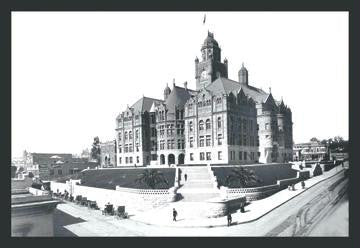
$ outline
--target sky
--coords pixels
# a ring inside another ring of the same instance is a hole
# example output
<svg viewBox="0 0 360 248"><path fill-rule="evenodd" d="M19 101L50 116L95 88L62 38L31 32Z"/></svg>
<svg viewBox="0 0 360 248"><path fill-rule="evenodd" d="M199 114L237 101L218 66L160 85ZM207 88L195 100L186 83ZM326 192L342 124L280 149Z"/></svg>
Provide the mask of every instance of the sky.
<svg viewBox="0 0 360 248"><path fill-rule="evenodd" d="M322 139L339 135L348 140L349 99L348 94L348 12L343 12L12 12L12 146L12 157L21 156L23 151L33 152L80 153L83 149L90 148L94 137L99 136L100 142L115 139L115 120L118 114L144 96L162 99L167 82L171 88L174 78L176 85L182 86L186 80L189 88L195 89L195 57L201 58L200 49L209 29L213 33L222 50L222 60L227 57L229 65L229 78L237 81L237 73L243 61L249 72L249 84L267 91L271 88L272 95L279 101L282 97L285 103L291 107L293 116L293 138L296 143L309 141L313 136ZM206 13L206 24L202 23Z"/></svg>

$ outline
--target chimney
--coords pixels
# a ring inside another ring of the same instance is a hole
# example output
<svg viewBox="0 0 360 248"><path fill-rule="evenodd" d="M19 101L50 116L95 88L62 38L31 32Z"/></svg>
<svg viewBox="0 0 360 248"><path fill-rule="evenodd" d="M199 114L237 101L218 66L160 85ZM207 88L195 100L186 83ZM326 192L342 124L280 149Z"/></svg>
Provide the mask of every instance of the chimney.
<svg viewBox="0 0 360 248"><path fill-rule="evenodd" d="M173 87L175 87L175 78L173 78Z"/></svg>
<svg viewBox="0 0 360 248"><path fill-rule="evenodd" d="M184 87L187 91L187 81L185 81L184 83Z"/></svg>

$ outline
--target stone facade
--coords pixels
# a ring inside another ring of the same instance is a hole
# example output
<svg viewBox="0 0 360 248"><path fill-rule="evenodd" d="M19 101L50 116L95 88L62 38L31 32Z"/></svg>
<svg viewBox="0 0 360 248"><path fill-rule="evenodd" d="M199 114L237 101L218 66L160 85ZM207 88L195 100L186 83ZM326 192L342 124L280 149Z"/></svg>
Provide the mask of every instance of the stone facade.
<svg viewBox="0 0 360 248"><path fill-rule="evenodd" d="M239 164L281 162L286 162L292 160L292 114L290 108L282 101L275 101L270 89L269 93L250 85L248 72L243 64L238 74L238 81L228 79L228 63L227 58L221 63L221 50L212 33L208 34L201 48L202 59L195 58L195 68L196 90L189 89L186 81L183 87L178 86L173 82L172 90L168 85L164 88L164 100L143 97L117 117L117 154L119 166L133 165L170 164L206 164L210 163L223 164L235 163Z"/></svg>

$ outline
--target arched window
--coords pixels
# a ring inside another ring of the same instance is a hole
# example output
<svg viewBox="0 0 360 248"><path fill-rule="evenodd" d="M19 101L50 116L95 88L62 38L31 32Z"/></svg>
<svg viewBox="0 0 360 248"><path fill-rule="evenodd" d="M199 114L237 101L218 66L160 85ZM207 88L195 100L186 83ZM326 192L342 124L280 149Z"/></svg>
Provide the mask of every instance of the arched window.
<svg viewBox="0 0 360 248"><path fill-rule="evenodd" d="M192 132L193 130L193 123L191 120L189 123L189 131Z"/></svg>
<svg viewBox="0 0 360 248"><path fill-rule="evenodd" d="M140 130L136 129L135 134L135 139L138 139L139 137L139 131Z"/></svg>
<svg viewBox="0 0 360 248"><path fill-rule="evenodd" d="M206 122L206 129L210 129L211 127L210 123L210 119L207 119Z"/></svg>
<svg viewBox="0 0 360 248"><path fill-rule="evenodd" d="M221 117L218 117L217 120L217 127L220 128L221 128L221 123L222 125L221 121Z"/></svg>
<svg viewBox="0 0 360 248"><path fill-rule="evenodd" d="M128 134L129 133L125 132L125 140L129 139L128 138Z"/></svg>
<svg viewBox="0 0 360 248"><path fill-rule="evenodd" d="M129 131L129 139L130 139L134 138L132 136L132 131Z"/></svg>
<svg viewBox="0 0 360 248"><path fill-rule="evenodd" d="M199 122L199 130L204 130L204 122L205 121L201 120Z"/></svg>

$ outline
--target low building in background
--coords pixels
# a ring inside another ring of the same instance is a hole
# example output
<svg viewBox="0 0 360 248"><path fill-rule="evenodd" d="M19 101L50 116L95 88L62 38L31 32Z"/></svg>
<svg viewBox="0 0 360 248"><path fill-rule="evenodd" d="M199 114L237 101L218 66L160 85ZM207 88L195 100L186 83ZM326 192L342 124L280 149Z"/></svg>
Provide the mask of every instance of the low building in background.
<svg viewBox="0 0 360 248"><path fill-rule="evenodd" d="M318 161L325 160L329 159L329 151L328 147L320 142L316 141L311 141L313 142L301 143L295 144L293 148L293 160L296 161L300 161L304 160L309 161Z"/></svg>
<svg viewBox="0 0 360 248"><path fill-rule="evenodd" d="M114 141L109 141L100 143L100 166L103 167L112 167L117 166L116 155L116 140L112 140Z"/></svg>
<svg viewBox="0 0 360 248"><path fill-rule="evenodd" d="M65 153L26 153L25 162L25 169L27 173L31 172L34 176L43 180L51 180L56 178L75 174L85 169L90 168L95 168L97 165L97 163L89 162L88 158L84 157L75 157L71 154Z"/></svg>

